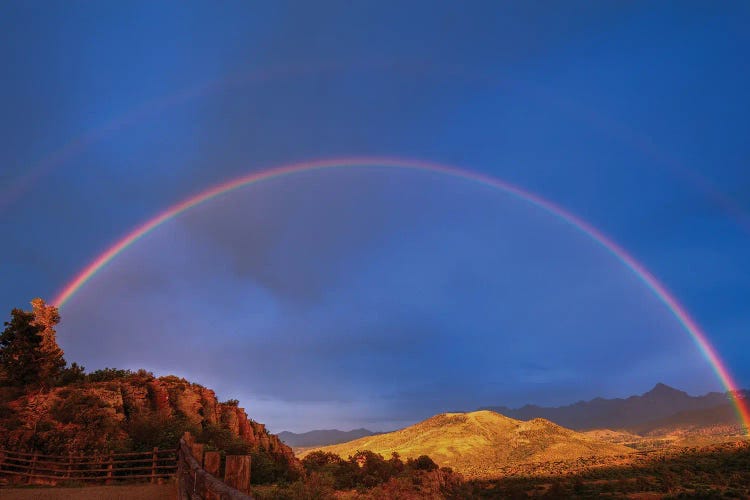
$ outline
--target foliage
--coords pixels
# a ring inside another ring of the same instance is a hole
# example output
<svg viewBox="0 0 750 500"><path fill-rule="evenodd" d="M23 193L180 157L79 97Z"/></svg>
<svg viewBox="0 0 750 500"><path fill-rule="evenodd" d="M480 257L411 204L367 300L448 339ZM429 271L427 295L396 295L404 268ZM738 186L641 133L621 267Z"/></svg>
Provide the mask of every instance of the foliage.
<svg viewBox="0 0 750 500"><path fill-rule="evenodd" d="M4 448L53 454L82 453L109 451L124 451L128 446L127 437L111 404L113 391L77 387L53 389L49 392L34 391L20 394L0 389L0 448Z"/></svg>
<svg viewBox="0 0 750 500"><path fill-rule="evenodd" d="M0 335L0 371L3 384L18 387L36 387L47 388L53 385L60 375L65 365L63 354L56 341L54 327L59 323L60 317L56 307L45 304L43 300L37 298L32 301L32 312L14 308L11 313L11 320L5 323L5 328Z"/></svg>
<svg viewBox="0 0 750 500"><path fill-rule="evenodd" d="M60 374L57 385L65 386L86 381L85 367L79 365L74 361L70 366L63 369Z"/></svg>
<svg viewBox="0 0 750 500"><path fill-rule="evenodd" d="M253 498L260 500L324 500L336 498L335 489L330 477L316 473L312 473L306 477L298 479L291 483L285 484L261 487L255 486L253 489Z"/></svg>
<svg viewBox="0 0 750 500"><path fill-rule="evenodd" d="M250 450L251 460L251 482L254 484L262 484L281 483L285 484L298 479L298 476L281 457L272 454L262 449Z"/></svg>
<svg viewBox="0 0 750 500"><path fill-rule="evenodd" d="M743 441L713 445L708 447L673 450L642 456L622 465L600 466L581 471L554 475L515 475L492 480L478 480L463 482L447 468L435 469L429 457L407 460L401 473L395 473L400 458L395 456L388 460L368 452L360 452L346 460L330 452L316 451L307 455L302 461L307 473L306 480L273 489L253 491L259 499L315 498L402 499L437 498L460 499L506 498L618 498L647 496L671 499L688 498L750 498L750 442ZM374 485L370 485L379 472L386 470L386 461L391 465L387 480ZM344 485L335 480L349 473L352 484ZM319 485L332 485L336 491L321 489ZM310 491L321 492L319 496L311 496Z"/></svg>
<svg viewBox="0 0 750 500"><path fill-rule="evenodd" d="M226 401L219 403L225 406L229 406L238 407L239 405L239 400L235 399L230 399Z"/></svg>
<svg viewBox="0 0 750 500"><path fill-rule="evenodd" d="M427 455L422 455L415 459L408 459L407 466L412 468L416 470L422 470L429 471L436 470L440 467Z"/></svg>
<svg viewBox="0 0 750 500"><path fill-rule="evenodd" d="M310 453L302 459L302 464L305 470L309 474L321 474L331 478L336 489L348 489L356 487L362 481L358 481L359 467L355 460L346 461L336 454L319 450Z"/></svg>
<svg viewBox="0 0 750 500"><path fill-rule="evenodd" d="M130 437L131 447L134 451L147 451L157 447L164 449L169 449L174 448L182 435L186 432L190 432L195 435L199 430L195 425L191 423L183 416L174 416L169 418L165 418L157 414L153 414L139 415L135 416L128 424L126 428L128 436Z"/></svg>
<svg viewBox="0 0 750 500"><path fill-rule="evenodd" d="M317 450L305 456L302 460L303 467L309 476L316 474L330 480L336 489L341 490L353 489L366 490L391 482L391 488L403 479L410 484L414 484L424 474L437 471L438 467L432 459L425 455L421 456L416 459L408 459L405 464L397 453L393 453L391 458L387 460L380 455L367 450L359 451L345 460L333 453ZM443 469L442 473L447 476L453 476L451 469Z"/></svg>
<svg viewBox="0 0 750 500"><path fill-rule="evenodd" d="M118 369L106 367L104 369L100 369L90 373L86 377L87 382L102 382L113 381L129 377L134 375L133 371L126 369Z"/></svg>

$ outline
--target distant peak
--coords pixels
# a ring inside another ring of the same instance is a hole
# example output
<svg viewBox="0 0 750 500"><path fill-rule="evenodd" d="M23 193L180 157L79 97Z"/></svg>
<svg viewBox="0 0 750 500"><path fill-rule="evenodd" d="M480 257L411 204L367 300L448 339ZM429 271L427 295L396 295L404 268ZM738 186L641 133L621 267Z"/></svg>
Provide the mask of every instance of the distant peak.
<svg viewBox="0 0 750 500"><path fill-rule="evenodd" d="M650 395L654 396L675 395L688 395L683 391L679 390L660 382L654 386L651 390L644 394L644 396Z"/></svg>
<svg viewBox="0 0 750 500"><path fill-rule="evenodd" d="M661 382L657 382L651 391L661 391L666 390L673 391L677 390Z"/></svg>

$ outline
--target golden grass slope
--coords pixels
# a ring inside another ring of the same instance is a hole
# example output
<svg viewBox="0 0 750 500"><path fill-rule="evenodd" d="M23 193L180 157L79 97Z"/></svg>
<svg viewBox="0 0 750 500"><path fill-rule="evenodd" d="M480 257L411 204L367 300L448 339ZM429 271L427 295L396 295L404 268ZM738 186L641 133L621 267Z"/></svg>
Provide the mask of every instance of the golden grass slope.
<svg viewBox="0 0 750 500"><path fill-rule="evenodd" d="M633 452L631 448L601 441L562 427L544 419L525 421L516 420L491 411L477 411L468 413L446 413L435 416L409 427L389 433L361 438L347 443L318 448L346 458L360 450L370 450L388 458L392 452L397 452L404 458L415 458L421 455L428 455L441 466L447 466L469 477L488 477L501 468L520 463L567 461L584 457L621 455ZM313 449L299 452L300 459Z"/></svg>

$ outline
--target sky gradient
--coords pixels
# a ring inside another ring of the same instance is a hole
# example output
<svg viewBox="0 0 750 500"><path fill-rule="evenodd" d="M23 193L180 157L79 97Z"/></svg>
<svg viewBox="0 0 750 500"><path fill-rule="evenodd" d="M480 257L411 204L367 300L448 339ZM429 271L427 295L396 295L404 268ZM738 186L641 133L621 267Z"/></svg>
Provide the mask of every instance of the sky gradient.
<svg viewBox="0 0 750 500"><path fill-rule="evenodd" d="M34 295L50 299L101 251L156 213L216 183L281 164L348 155L385 155L454 164L503 179L545 197L594 225L631 253L673 292L701 325L740 384L749 387L750 207L750 111L749 7L741 2L710 6L698 3L472 3L471 7L442 3L273 3L182 4L10 3L0 6L0 49L9 77L0 82L0 218L6 242L0 250L2 310L25 306ZM239 398L251 416L277 431L326 427L391 429L439 412L491 405L562 404L597 396L624 396L644 391L660 380L696 394L721 387L706 362L666 308L615 258L557 219L496 190L436 174L375 169L305 173L240 189L175 218L139 241L93 278L63 309L58 337L67 357L91 369L113 366L175 373L216 389L221 398Z"/></svg>

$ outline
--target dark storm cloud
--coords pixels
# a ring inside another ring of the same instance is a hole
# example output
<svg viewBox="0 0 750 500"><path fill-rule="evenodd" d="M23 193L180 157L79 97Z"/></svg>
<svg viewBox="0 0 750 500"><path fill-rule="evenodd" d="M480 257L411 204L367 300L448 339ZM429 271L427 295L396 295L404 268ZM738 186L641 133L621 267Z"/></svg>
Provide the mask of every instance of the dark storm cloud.
<svg viewBox="0 0 750 500"><path fill-rule="evenodd" d="M400 224L420 216L419 211L400 214L394 207L382 202L382 188L391 182L388 176L365 172L338 172L306 173L281 180L270 180L228 194L224 198L186 214L179 220L195 238L216 244L236 275L254 281L283 299L308 301L315 300L336 284L342 273L348 272L348 260L365 250L372 251L393 235L386 232L398 217Z"/></svg>

